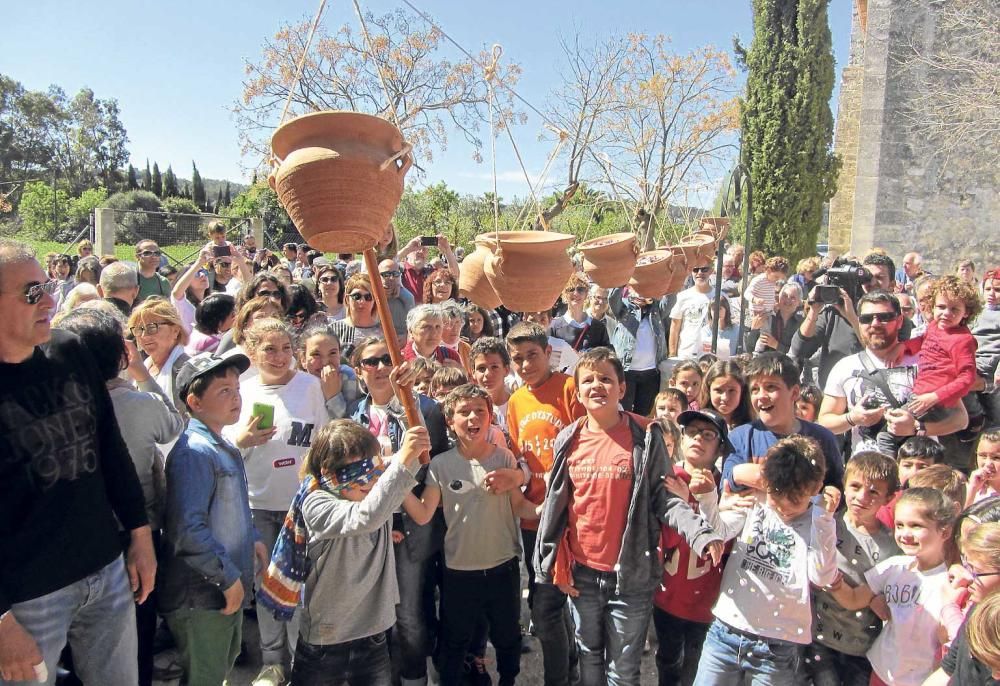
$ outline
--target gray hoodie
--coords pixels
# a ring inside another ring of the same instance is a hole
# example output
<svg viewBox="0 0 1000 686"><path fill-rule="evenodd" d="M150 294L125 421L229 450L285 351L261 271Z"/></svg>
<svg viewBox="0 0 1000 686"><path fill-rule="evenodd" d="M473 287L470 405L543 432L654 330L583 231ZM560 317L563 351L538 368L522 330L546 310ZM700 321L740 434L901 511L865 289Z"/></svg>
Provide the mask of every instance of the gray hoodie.
<svg viewBox="0 0 1000 686"><path fill-rule="evenodd" d="M662 483L669 466L661 428L653 422L646 430L630 414L628 418L633 440L633 481L628 513L616 569L618 593L652 593L662 578L662 563L659 548L661 524L675 529L687 540L695 554L700 556L711 541L722 539L705 520L691 509L687 502L667 491ZM537 535L535 562L535 571L541 580L550 581L558 547L566 529L572 488L567 461L575 437L586 417L566 427L558 436L554 448L554 460L550 475Z"/></svg>

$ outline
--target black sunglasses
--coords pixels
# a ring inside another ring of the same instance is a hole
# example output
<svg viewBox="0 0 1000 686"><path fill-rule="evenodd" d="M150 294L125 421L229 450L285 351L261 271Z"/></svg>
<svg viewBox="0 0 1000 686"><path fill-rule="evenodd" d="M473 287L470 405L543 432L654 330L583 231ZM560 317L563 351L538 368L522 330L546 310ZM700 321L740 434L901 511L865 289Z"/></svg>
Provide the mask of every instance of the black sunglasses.
<svg viewBox="0 0 1000 686"><path fill-rule="evenodd" d="M54 280L49 280L45 282L32 284L26 287L23 292L23 296L26 303L30 305L35 305L39 303L45 294L51 295L55 293L58 287L58 281Z"/></svg>
<svg viewBox="0 0 1000 686"><path fill-rule="evenodd" d="M255 297L271 297L280 298L281 294L279 290L258 290Z"/></svg>
<svg viewBox="0 0 1000 686"><path fill-rule="evenodd" d="M711 267L706 266L704 267L696 267L691 270L695 273L706 273L710 271L711 271Z"/></svg>
<svg viewBox="0 0 1000 686"><path fill-rule="evenodd" d="M398 278L401 274L401 272L397 270L392 270L388 271L380 272L380 276L383 278Z"/></svg>
<svg viewBox="0 0 1000 686"><path fill-rule="evenodd" d="M338 282L337 278L333 276L329 276L327 277L320 277L319 282L323 284L329 284L333 283Z"/></svg>
<svg viewBox="0 0 1000 686"><path fill-rule="evenodd" d="M572 293L579 294L583 295L589 292L589 288L585 286L576 286L578 287L571 288L566 290L567 293Z"/></svg>
<svg viewBox="0 0 1000 686"><path fill-rule="evenodd" d="M377 368L380 364L387 367L393 367L392 357L387 353L380 356L362 358L360 362L362 366L370 368Z"/></svg>
<svg viewBox="0 0 1000 686"><path fill-rule="evenodd" d="M367 302L371 302L373 300L373 296L369 293L359 293L351 293L349 296L353 301L358 302L363 300Z"/></svg>
<svg viewBox="0 0 1000 686"><path fill-rule="evenodd" d="M886 324L896 320L899 315L893 312L878 312L859 315L858 318L859 322L864 325L869 325L876 320L881 323Z"/></svg>
<svg viewBox="0 0 1000 686"><path fill-rule="evenodd" d="M144 250L139 253L140 257L147 257L156 256L158 257L162 255L162 252L159 250Z"/></svg>

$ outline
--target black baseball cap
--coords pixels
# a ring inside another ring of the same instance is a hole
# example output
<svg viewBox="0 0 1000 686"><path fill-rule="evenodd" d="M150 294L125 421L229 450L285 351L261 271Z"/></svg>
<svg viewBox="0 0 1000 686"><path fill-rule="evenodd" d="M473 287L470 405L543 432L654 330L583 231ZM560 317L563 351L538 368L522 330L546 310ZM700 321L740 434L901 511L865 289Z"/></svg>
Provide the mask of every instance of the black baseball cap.
<svg viewBox="0 0 1000 686"><path fill-rule="evenodd" d="M189 359L181 368L178 373L175 381L179 397L184 401L187 397L190 386L196 379L222 367L235 367L241 375L250 367L250 360L245 354L237 353L226 356L221 356L213 354L203 354Z"/></svg>
<svg viewBox="0 0 1000 686"><path fill-rule="evenodd" d="M678 415L677 422L681 427L686 426L696 420L700 420L711 424L716 428L719 433L720 441L720 450L726 453L733 452L733 447L728 438L728 427L726 421L722 416L711 410L687 410Z"/></svg>

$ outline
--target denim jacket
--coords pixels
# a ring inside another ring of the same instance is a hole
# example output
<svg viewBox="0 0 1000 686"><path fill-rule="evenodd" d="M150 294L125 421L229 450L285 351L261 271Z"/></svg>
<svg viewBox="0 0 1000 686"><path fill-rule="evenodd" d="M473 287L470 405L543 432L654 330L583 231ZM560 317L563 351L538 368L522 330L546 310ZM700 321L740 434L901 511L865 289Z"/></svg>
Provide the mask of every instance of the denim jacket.
<svg viewBox="0 0 1000 686"><path fill-rule="evenodd" d="M160 608L166 612L181 608L220 609L225 605L223 591L240 578L243 583L246 605L251 597L254 574L254 544L259 537L253 525L248 499L246 475L240 451L193 417L166 460L167 497L164 537L164 558L160 567Z"/></svg>
<svg viewBox="0 0 1000 686"><path fill-rule="evenodd" d="M395 515L393 528L404 533L403 546L410 559L415 562L426 559L442 549L445 529L443 515L439 507L427 525L417 525L403 509ZM419 409L431 441L431 457L449 449L449 441L442 411L436 402L424 395L418 395ZM394 399L388 409L388 434L393 450L398 452L407 424L401 405ZM367 428L370 424L369 413L371 398L367 394L349 407L348 415L352 420ZM422 465L416 475L417 485L412 491L419 497L422 493L427 472L427 465Z"/></svg>
<svg viewBox="0 0 1000 686"><path fill-rule="evenodd" d="M649 317L656 346L656 362L658 364L668 358L667 337L669 332L670 320L669 314L673 304L674 296L664 296L646 308L639 308L627 297L623 298L623 288L613 288L609 295L609 311L618 323L611 335L611 344L626 370L630 369L641 319L645 316Z"/></svg>

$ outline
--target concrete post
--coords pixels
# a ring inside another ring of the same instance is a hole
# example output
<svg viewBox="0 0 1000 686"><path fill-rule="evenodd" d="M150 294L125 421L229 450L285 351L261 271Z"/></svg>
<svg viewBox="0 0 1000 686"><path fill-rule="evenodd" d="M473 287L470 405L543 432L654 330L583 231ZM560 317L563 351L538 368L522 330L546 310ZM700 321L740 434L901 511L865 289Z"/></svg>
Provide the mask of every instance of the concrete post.
<svg viewBox="0 0 1000 686"><path fill-rule="evenodd" d="M107 208L97 208L95 211L95 237L94 241L95 254L99 256L104 255L115 255L116 222L113 209Z"/></svg>
<svg viewBox="0 0 1000 686"><path fill-rule="evenodd" d="M260 248L264 248L264 229L265 227L263 217L251 217L250 222L251 230L256 241L256 245Z"/></svg>

